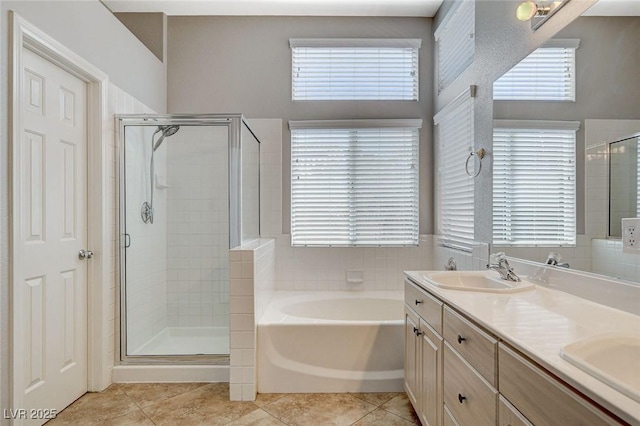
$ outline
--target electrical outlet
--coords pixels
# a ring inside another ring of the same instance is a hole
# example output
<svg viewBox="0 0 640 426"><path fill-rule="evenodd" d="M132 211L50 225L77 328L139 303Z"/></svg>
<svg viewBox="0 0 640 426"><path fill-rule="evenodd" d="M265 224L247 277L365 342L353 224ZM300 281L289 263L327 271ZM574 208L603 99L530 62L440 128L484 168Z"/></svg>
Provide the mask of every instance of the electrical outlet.
<svg viewBox="0 0 640 426"><path fill-rule="evenodd" d="M623 252L626 253L631 253L640 254L640 218L623 218L622 221L622 230Z"/></svg>

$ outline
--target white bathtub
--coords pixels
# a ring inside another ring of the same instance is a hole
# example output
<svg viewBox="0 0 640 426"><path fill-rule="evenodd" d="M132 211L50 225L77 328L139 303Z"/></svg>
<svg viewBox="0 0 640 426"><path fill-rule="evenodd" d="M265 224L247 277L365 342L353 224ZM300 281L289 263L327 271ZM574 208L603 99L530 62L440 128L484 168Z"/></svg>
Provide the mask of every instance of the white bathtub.
<svg viewBox="0 0 640 426"><path fill-rule="evenodd" d="M355 292L276 292L258 324L257 341L257 379L258 393L349 392L399 392L403 390L403 292Z"/></svg>

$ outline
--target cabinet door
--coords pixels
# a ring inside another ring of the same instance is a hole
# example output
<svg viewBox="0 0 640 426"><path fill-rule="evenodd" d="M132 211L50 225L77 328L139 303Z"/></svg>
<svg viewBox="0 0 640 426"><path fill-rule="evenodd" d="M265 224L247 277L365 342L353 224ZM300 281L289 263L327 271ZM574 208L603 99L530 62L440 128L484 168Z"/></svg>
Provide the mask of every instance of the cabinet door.
<svg viewBox="0 0 640 426"><path fill-rule="evenodd" d="M419 416L424 426L437 426L442 425L443 413L443 392L442 388L443 354L443 339L430 327L422 320L420 320L420 339L421 351L420 374L421 398L422 408Z"/></svg>
<svg viewBox="0 0 640 426"><path fill-rule="evenodd" d="M416 331L419 330L419 320L417 315L405 306L405 331L404 354L404 386L407 394L416 412L420 413L421 409L420 404L420 399L418 384L419 341Z"/></svg>

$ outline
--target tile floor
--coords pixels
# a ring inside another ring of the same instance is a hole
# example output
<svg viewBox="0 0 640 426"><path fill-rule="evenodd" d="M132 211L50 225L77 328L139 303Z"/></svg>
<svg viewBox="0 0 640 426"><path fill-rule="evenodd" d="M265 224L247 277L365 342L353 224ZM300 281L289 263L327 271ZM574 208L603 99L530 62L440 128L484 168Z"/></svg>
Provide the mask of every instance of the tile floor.
<svg viewBox="0 0 640 426"><path fill-rule="evenodd" d="M420 424L405 394L401 393L300 394L260 394L255 402L230 402L228 383L183 383L179 384L114 384L101 393L87 393L46 424L50 426L65 425L108 425L112 426L137 425L177 425L181 426L198 425L258 425L262 426L281 425L307 425L314 426L337 425L378 426L407 426Z"/></svg>

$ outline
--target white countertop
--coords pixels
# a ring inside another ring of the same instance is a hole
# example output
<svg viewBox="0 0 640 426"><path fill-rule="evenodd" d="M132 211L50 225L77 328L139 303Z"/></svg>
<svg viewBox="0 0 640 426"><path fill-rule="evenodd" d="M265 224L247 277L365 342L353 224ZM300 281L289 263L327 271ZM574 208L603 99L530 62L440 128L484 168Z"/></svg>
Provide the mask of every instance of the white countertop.
<svg viewBox="0 0 640 426"><path fill-rule="evenodd" d="M442 289L431 284L423 277L424 271L405 271L406 275L415 283L436 296L444 302L462 312L495 335L520 351L539 364L601 405L631 424L640 425L640 404L569 363L560 357L560 349L566 345L588 337L610 332L640 335L640 316L615 309L563 292L539 286L532 290L506 294L487 293Z"/></svg>

